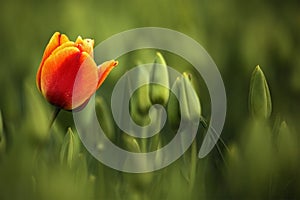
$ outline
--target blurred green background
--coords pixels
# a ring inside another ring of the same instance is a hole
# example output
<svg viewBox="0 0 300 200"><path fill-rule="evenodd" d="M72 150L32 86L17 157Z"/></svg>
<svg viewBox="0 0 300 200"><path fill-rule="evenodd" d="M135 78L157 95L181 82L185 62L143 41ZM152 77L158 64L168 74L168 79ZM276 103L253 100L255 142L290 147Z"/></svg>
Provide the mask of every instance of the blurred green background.
<svg viewBox="0 0 300 200"><path fill-rule="evenodd" d="M77 0L71 1L19 1L13 0L3 2L1 6L1 18L0 22L1 28L1 70L0 81L1 93L0 106L8 119L15 120L22 115L23 84L26 79L30 84L35 84L35 75L45 47L52 34L56 31L66 33L72 41L78 36L94 38L97 44L112 35L132 28L148 26L158 26L176 30L188 35L200 43L212 57L219 68L224 81L228 98L228 116L225 130L230 130L228 134L234 134L247 111L247 100L250 74L258 63L265 72L271 88L275 114L278 110L284 116L296 122L299 118L300 79L298 77L300 73L300 43L299 39L300 25L299 3L295 1L255 1L243 2L235 0L222 1L218 0L208 1L184 0L164 1L137 1L132 0L126 1L81 1ZM127 68L126 64L119 63L121 67L115 70L123 70ZM108 81L114 81L112 76Z"/></svg>
<svg viewBox="0 0 300 200"><path fill-rule="evenodd" d="M48 1L26 0L12 0L1 3L0 14L1 60L0 89L1 93L0 108L6 125L16 132L28 122L28 104L33 102L26 102L26 87L35 88L35 75L42 57L44 49L49 39L56 30L66 34L72 41L79 35L85 38L93 38L96 45L112 35L132 28L154 26L169 28L184 33L199 42L211 56L217 65L223 78L227 94L228 108L226 122L222 137L225 142L229 144L236 139L245 127L245 123L248 119L248 98L250 77L255 66L259 64L265 73L271 92L273 107L271 121L275 122L279 118L287 121L295 132L300 132L300 127L298 123L300 116L300 21L300 3L295 0L283 1L273 0L263 1L257 0L249 1L227 0L181 0L149 1L134 0L122 1L113 0L109 1L89 0L84 1L74 0L58 0ZM149 60L149 55L138 57L128 55L127 60L125 55L118 66L108 78L99 93L107 97L118 77L127 70L138 60ZM63 112L58 121L67 127L73 123L71 113ZM178 57L166 56L167 63L176 65ZM209 105L209 96L200 96L203 101L202 106ZM32 95L42 98L36 89L31 89ZM52 109L46 101L41 101L45 108ZM175 65L184 72L189 67ZM205 107L206 111L209 116L209 108ZM37 118L35 124L40 124ZM35 104L31 106L35 109Z"/></svg>

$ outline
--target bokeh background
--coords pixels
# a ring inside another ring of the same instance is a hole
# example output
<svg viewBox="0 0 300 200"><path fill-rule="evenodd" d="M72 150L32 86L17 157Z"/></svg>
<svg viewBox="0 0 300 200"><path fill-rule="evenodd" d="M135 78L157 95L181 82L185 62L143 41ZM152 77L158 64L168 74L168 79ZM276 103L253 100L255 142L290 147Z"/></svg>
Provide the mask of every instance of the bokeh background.
<svg viewBox="0 0 300 200"><path fill-rule="evenodd" d="M41 95L35 89L35 76L45 47L49 39L56 30L68 35L73 40L79 35L85 38L94 38L96 45L112 35L132 28L154 26L169 28L184 33L199 42L211 56L217 65L223 78L227 93L228 109L225 127L222 136L223 140L229 144L239 135L249 117L248 112L248 100L249 86L251 74L256 65L260 65L264 72L270 88L273 106L273 112L270 120L274 122L279 118L287 121L295 132L299 132L300 107L299 103L300 98L300 3L295 0L282 1L274 0L263 1L259 0L248 1L228 0L179 0L147 1L134 0L122 1L112 0L108 1L90 0L56 0L49 1L26 0L2 1L0 11L1 65L0 72L0 107L4 123L20 134L27 128L23 128L28 121L28 104L33 104L31 108L35 107L34 102L26 102L28 87L33 95L42 99ZM99 93L106 97L109 103L109 93L117 79L136 62L152 59L152 52L120 57L121 62L105 83ZM58 123L66 127L72 125L72 117L70 113L64 112L59 116ZM185 66L178 66L177 57L165 55L167 62L184 71L190 69ZM209 108L204 106L209 104L209 99L204 91L199 99L204 99L202 105L209 116ZM50 111L51 107L46 101L42 105ZM39 119L34 119L36 124L40 124Z"/></svg>
<svg viewBox="0 0 300 200"><path fill-rule="evenodd" d="M299 117L299 101L300 81L298 77L300 72L299 41L300 24L299 5L297 1L290 0L285 2L275 1L258 1L244 2L233 0L220 1L216 0L210 1L163 1L159 2L145 1L45 1L12 1L3 2L1 6L1 73L0 77L1 97L0 103L2 111L11 119L16 119L22 115L22 100L24 81L34 84L34 78L45 47L52 34L56 31L64 32L73 40L78 36L94 38L97 44L112 35L132 28L148 26L158 26L173 29L185 33L200 43L212 57L219 68L225 84L228 97L228 118L226 126L233 133L239 125L238 121L244 118L247 108L247 101L249 81L249 77L255 66L259 64L265 72L271 88L275 113L279 112L295 122ZM129 68L125 65L121 68Z"/></svg>

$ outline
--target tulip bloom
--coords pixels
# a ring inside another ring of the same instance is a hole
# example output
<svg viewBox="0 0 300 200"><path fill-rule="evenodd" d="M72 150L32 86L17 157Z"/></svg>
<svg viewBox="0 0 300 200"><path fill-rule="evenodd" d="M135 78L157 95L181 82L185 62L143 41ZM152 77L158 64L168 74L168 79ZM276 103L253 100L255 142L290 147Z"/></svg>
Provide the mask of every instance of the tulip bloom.
<svg viewBox="0 0 300 200"><path fill-rule="evenodd" d="M44 97L52 104L62 109L71 110L83 107L100 86L113 68L119 63L113 60L105 62L98 67L93 58L93 51L94 41L90 39L83 39L79 36L75 42L70 41L66 35L56 32L50 40L44 52L43 57L38 70L36 78L37 87Z"/></svg>

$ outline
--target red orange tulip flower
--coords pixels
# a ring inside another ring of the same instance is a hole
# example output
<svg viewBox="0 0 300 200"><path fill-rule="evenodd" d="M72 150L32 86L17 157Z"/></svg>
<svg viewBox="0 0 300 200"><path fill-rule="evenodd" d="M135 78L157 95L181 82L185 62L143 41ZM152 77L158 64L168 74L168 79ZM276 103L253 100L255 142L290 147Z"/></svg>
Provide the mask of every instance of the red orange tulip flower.
<svg viewBox="0 0 300 200"><path fill-rule="evenodd" d="M113 60L105 62L98 67L93 58L93 51L94 41L91 39L83 39L79 36L75 42L69 40L67 36L56 31L50 40L44 52L43 57L38 70L36 78L37 87L44 97L52 104L61 109L69 110L73 110L84 106L100 86L113 68L119 63ZM75 83L77 87L73 87Z"/></svg>

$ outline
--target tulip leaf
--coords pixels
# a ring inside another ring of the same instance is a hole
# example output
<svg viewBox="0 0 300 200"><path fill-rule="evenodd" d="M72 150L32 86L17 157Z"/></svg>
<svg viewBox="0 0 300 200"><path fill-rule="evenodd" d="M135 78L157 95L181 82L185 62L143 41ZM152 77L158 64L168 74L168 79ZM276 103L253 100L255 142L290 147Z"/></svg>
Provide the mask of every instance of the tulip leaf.
<svg viewBox="0 0 300 200"><path fill-rule="evenodd" d="M96 107L96 111L99 122L101 126L101 127L107 136L111 141L115 141L116 136L115 135L115 131L114 124L113 120L112 115L108 107L108 106L103 97L99 96L96 96L96 101L95 99Z"/></svg>

